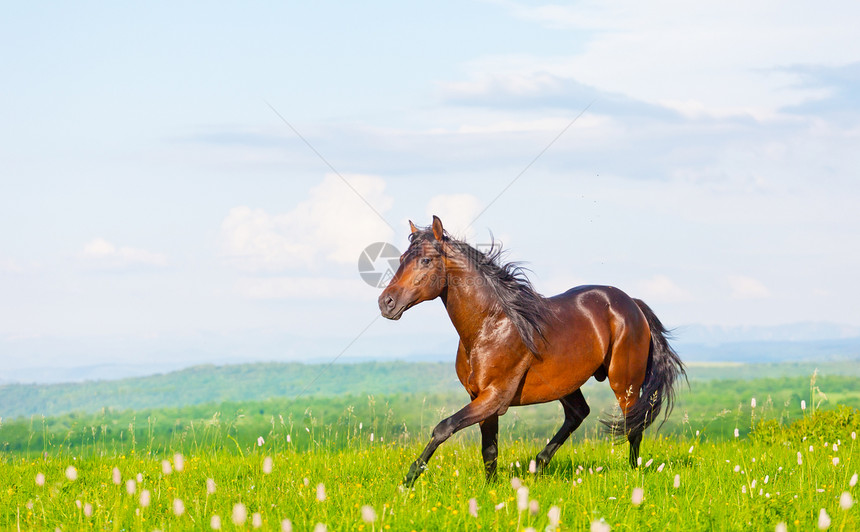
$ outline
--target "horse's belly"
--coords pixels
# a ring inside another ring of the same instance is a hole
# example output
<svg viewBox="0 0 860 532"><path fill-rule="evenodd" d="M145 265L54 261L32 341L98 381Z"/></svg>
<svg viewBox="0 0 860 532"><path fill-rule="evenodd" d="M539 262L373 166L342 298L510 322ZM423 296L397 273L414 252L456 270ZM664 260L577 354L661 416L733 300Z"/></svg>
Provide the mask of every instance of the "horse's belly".
<svg viewBox="0 0 860 532"><path fill-rule="evenodd" d="M557 400L579 389L595 372L602 362L598 357L593 361L581 361L577 364L572 362L550 364L546 362L532 365L525 375L522 383L511 403L514 406L543 403Z"/></svg>

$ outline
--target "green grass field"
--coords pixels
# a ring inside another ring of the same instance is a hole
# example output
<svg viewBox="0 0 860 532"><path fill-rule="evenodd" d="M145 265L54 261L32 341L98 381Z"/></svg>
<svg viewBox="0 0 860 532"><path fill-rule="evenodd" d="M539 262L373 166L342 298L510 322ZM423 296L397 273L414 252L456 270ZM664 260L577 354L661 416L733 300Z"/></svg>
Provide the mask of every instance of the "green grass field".
<svg viewBox="0 0 860 532"><path fill-rule="evenodd" d="M150 441L129 441L121 446L91 426L91 439L76 447L61 443L27 453L4 452L0 464L0 529L124 530L253 529L281 530L288 519L292 530L314 530L319 523L331 530L605 530L605 524L616 530L773 530L781 521L790 530L812 530L829 520L830 530L860 529L860 507L851 504L857 496L856 473L860 468L860 450L854 436L860 429L860 413L851 407L805 412L791 424L780 423L781 416L746 405L738 419L756 429L738 438L713 437L687 423L682 435L655 436L652 428L643 445L642 468L632 471L626 463L627 445L614 445L602 438L582 438L562 448L544 475L529 474L529 463L546 439L509 432L501 436L499 480L486 484L474 430L463 431L441 447L412 491L399 488L403 475L420 450L427 435L390 432L388 438L370 432L377 429L350 418L338 426L300 428L276 421L257 435L235 430L235 424L216 421L196 427L186 425L162 446ZM640 504L633 503L636 488L642 489ZM550 510L556 507L557 523L551 522ZM517 478L527 490L514 490Z"/></svg>

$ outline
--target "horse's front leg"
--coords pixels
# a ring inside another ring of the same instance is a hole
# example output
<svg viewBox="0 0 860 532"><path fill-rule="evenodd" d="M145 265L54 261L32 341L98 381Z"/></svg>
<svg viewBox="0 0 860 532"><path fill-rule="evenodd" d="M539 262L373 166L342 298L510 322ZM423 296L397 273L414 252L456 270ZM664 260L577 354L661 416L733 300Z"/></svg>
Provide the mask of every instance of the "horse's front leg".
<svg viewBox="0 0 860 532"><path fill-rule="evenodd" d="M495 479L496 474L498 450L498 422L499 418L498 414L493 414L480 423L482 439L482 455L485 467L486 479L488 482Z"/></svg>
<svg viewBox="0 0 860 532"><path fill-rule="evenodd" d="M502 406L504 396L491 388L480 393L474 400L452 416L443 420L433 429L431 439L421 454L411 466L403 483L410 488L427 466L427 463L438 447L452 435L458 431L495 415Z"/></svg>

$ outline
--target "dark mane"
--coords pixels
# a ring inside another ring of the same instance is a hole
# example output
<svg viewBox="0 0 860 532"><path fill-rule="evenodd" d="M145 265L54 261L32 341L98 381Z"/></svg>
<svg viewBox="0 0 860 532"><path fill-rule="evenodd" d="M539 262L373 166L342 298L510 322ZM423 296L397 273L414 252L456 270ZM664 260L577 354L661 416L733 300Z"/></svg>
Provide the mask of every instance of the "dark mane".
<svg viewBox="0 0 860 532"><path fill-rule="evenodd" d="M466 242L455 239L445 232L442 240L466 259L473 268L485 279L495 295L502 310L515 327L527 348L534 354L538 355L537 338L545 339L543 333L549 314L545 299L534 288L526 274L526 270L517 262L509 262L505 263L500 260L505 251L493 241L490 253L485 253L471 246ZM410 249L417 248L417 244L428 242L440 253L445 254L440 243L436 240L430 228L414 232L410 236Z"/></svg>

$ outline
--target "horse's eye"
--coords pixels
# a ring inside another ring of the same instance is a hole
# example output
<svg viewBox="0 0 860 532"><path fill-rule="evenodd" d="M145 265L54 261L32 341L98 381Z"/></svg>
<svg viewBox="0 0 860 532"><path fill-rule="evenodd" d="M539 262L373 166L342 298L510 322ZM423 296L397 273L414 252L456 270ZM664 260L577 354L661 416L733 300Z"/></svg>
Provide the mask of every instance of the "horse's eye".
<svg viewBox="0 0 860 532"><path fill-rule="evenodd" d="M429 265L431 261L431 258L427 257L425 257L420 260L421 265Z"/></svg>

